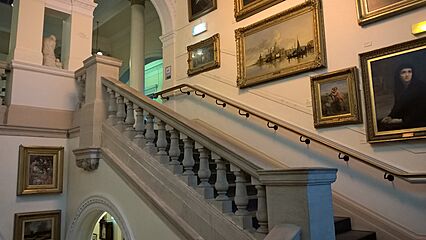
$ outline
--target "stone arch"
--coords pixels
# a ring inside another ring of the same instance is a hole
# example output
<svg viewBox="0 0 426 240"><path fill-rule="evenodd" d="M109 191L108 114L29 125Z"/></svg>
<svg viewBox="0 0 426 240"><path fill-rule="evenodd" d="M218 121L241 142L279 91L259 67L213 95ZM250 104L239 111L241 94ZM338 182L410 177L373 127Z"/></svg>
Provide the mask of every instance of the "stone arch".
<svg viewBox="0 0 426 240"><path fill-rule="evenodd" d="M158 15L159 16L163 35L173 32L175 28L175 24L174 19L176 8L175 3L176 5L175 1L159 0L154 0L156 1L151 1L151 2L156 10Z"/></svg>
<svg viewBox="0 0 426 240"><path fill-rule="evenodd" d="M120 228L123 236L127 239L131 240L135 239L132 233L128 227L129 225L124 217L121 213L119 209L109 200L104 197L100 196L91 196L82 202L68 229L66 237L67 240L82 239L90 239L93 229L97 221L104 212L108 212L113 217Z"/></svg>

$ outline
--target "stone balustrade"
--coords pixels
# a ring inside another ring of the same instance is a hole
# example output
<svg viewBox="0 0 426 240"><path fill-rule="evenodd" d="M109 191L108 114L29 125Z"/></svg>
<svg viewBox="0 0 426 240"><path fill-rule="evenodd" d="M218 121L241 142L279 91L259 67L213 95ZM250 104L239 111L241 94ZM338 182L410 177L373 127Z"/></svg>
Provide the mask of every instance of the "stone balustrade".
<svg viewBox="0 0 426 240"><path fill-rule="evenodd" d="M334 239L333 215L330 186L336 179L336 169L311 168L295 169L286 169L255 155L253 162L238 145L228 145L220 142L221 137L211 135L200 127L194 127L191 121L187 119L116 80L119 76L104 75L99 69L106 68L107 73L118 66L113 60L98 56L93 56L85 62L86 71L81 70L76 76L81 91L79 95L82 111L100 111L87 114L90 127L81 131L80 149L74 151L79 156L86 156L76 160L82 166L88 166L81 161L88 161L94 165L86 149L93 151L93 147L101 146L95 134L101 129L100 121L110 125L139 147L153 156L164 166L164 170L176 175L190 187L195 189L203 198L221 211L243 230L252 233L257 239L263 239L276 227L282 228L283 224L291 224L301 230L301 239ZM86 136L85 131L91 134Z"/></svg>

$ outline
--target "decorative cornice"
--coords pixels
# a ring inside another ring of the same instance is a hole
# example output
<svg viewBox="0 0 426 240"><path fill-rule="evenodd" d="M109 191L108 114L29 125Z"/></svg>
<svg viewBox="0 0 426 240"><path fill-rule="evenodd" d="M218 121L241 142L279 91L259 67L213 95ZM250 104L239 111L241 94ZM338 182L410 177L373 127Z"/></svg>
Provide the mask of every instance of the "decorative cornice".
<svg viewBox="0 0 426 240"><path fill-rule="evenodd" d="M175 40L176 34L175 32L171 32L164 34L159 37L160 41L163 43L163 47L169 46L173 44L174 44Z"/></svg>
<svg viewBox="0 0 426 240"><path fill-rule="evenodd" d="M73 150L73 152L76 158L76 163L77 167L84 169L86 171L93 171L97 169L99 165L99 160L101 157L102 152L100 148L92 147L88 147L90 148L82 148Z"/></svg>
<svg viewBox="0 0 426 240"><path fill-rule="evenodd" d="M93 17L93 14L94 10L98 4L94 3L92 0L72 0L72 10L89 16Z"/></svg>
<svg viewBox="0 0 426 240"><path fill-rule="evenodd" d="M27 70L30 71L42 73L64 77L67 77L74 78L74 73L75 72L62 69L51 67L33 64L12 60L11 65L11 69Z"/></svg>
<svg viewBox="0 0 426 240"><path fill-rule="evenodd" d="M68 131L63 129L40 128L36 127L12 126L14 125L0 125L0 135L15 136L21 136L38 137L59 138L67 138L68 134Z"/></svg>
<svg viewBox="0 0 426 240"><path fill-rule="evenodd" d="M258 170L259 179L262 184L272 186L270 185L279 186L301 186L324 185L329 185L334 182L335 182L336 178L337 169L333 168L291 168L293 169L279 170Z"/></svg>
<svg viewBox="0 0 426 240"><path fill-rule="evenodd" d="M130 4L133 5L141 5L145 6L145 0L130 0Z"/></svg>
<svg viewBox="0 0 426 240"><path fill-rule="evenodd" d="M83 61L85 69L86 68L87 68L94 64L99 63L100 63L117 67L121 67L122 63L122 61L112 57L97 55L95 54Z"/></svg>

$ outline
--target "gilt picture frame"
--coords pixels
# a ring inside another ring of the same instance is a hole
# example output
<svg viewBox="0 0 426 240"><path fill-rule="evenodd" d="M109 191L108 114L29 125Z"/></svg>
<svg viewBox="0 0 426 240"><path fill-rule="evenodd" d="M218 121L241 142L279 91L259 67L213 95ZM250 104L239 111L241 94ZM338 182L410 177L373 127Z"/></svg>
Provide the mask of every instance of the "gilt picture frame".
<svg viewBox="0 0 426 240"><path fill-rule="evenodd" d="M352 67L311 77L311 87L312 101L314 125L316 128L333 126L345 124L360 123L362 122L362 115L360 105L358 71L356 67Z"/></svg>
<svg viewBox="0 0 426 240"><path fill-rule="evenodd" d="M190 22L195 20L207 14L216 9L217 9L217 0L188 0L188 17Z"/></svg>
<svg viewBox="0 0 426 240"><path fill-rule="evenodd" d="M361 65L366 109L367 141L371 143L426 138L426 60L426 38L422 38L410 41L375 50L360 54Z"/></svg>
<svg viewBox="0 0 426 240"><path fill-rule="evenodd" d="M426 5L426 0L356 0L357 5L358 21L359 25L363 25L387 18L404 12Z"/></svg>
<svg viewBox="0 0 426 240"><path fill-rule="evenodd" d="M220 67L220 37L218 33L209 38L194 44L187 47L188 58L187 63L188 61L188 66L187 75L191 76L214 69Z"/></svg>
<svg viewBox="0 0 426 240"><path fill-rule="evenodd" d="M238 21L242 20L259 12L274 5L284 1L286 0L234 0L234 14L236 21Z"/></svg>
<svg viewBox="0 0 426 240"><path fill-rule="evenodd" d="M28 212L22 213L16 213L14 219L14 235L13 240L41 239L45 239L60 240L61 220L61 210L53 210L51 211Z"/></svg>
<svg viewBox="0 0 426 240"><path fill-rule="evenodd" d="M293 75L300 73L309 71L326 66L326 59L324 29L322 13L321 1L313 0L309 0L305 2L282 12L243 28L236 29L235 32L237 55L237 86L242 88Z"/></svg>
<svg viewBox="0 0 426 240"><path fill-rule="evenodd" d="M20 145L19 148L18 177L17 195L42 194L61 193L63 185L63 173L64 151L64 147L36 146L26 146Z"/></svg>

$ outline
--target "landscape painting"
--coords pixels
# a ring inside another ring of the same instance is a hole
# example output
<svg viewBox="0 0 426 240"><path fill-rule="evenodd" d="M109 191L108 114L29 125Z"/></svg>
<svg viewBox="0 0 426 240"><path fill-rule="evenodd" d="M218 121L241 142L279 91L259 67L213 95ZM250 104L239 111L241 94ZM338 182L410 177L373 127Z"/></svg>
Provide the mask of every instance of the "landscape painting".
<svg viewBox="0 0 426 240"><path fill-rule="evenodd" d="M326 62L323 32L323 27L321 15L318 8L318 2L312 1L307 2L267 19L244 28L236 29L236 37L238 53L238 73L237 86L244 87L314 69L325 66Z"/></svg>
<svg viewBox="0 0 426 240"><path fill-rule="evenodd" d="M25 213L15 213L14 240L60 240L60 232L61 210L54 210L52 211L31 212Z"/></svg>

